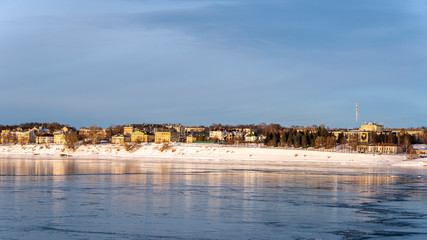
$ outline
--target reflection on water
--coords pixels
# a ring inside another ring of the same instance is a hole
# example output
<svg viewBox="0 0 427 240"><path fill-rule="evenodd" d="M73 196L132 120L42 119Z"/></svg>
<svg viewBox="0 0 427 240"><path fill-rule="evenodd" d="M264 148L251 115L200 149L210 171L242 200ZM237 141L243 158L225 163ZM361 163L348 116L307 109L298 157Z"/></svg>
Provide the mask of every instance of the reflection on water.
<svg viewBox="0 0 427 240"><path fill-rule="evenodd" d="M369 238L422 239L427 238L427 193L424 169L400 169L350 168L326 165L240 163L196 162L173 162L169 160L130 160L54 158L31 157L27 158L11 157L0 159L0 239L68 238L75 239L149 239L153 238L196 239L269 239L285 238L296 239L365 239Z"/></svg>

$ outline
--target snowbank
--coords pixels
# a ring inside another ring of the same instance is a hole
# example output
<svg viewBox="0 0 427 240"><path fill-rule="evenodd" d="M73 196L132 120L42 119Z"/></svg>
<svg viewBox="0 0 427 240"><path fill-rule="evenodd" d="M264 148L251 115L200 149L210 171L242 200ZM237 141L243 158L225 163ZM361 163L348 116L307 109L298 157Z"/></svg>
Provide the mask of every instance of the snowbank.
<svg viewBox="0 0 427 240"><path fill-rule="evenodd" d="M268 162L321 163L346 165L375 165L398 166L423 166L423 159L408 160L402 155L382 155L351 153L329 152L272 148L244 147L234 147L213 145L181 144L174 144L171 148L164 150L161 144L141 144L138 149L132 152L126 151L123 146L110 144L95 145L83 145L79 147L74 151L69 151L64 149L63 145L49 144L51 145L4 145L0 146L0 155L22 154L31 155L51 155L81 157L124 158L157 158L183 160L201 160L224 161L245 161Z"/></svg>

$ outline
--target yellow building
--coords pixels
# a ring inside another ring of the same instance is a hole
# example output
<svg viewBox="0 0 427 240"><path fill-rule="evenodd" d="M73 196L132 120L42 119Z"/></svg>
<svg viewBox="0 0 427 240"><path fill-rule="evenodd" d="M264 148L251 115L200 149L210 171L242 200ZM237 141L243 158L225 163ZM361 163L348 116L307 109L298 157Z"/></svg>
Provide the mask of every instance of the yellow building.
<svg viewBox="0 0 427 240"><path fill-rule="evenodd" d="M370 134L372 133L369 132L361 132L358 134L359 142L366 143L368 143L369 142L371 138Z"/></svg>
<svg viewBox="0 0 427 240"><path fill-rule="evenodd" d="M133 126L126 126L128 127L124 127L124 135L127 136L131 136L133 134L134 130Z"/></svg>
<svg viewBox="0 0 427 240"><path fill-rule="evenodd" d="M368 124L364 123L366 124L362 124L359 130L359 131L374 132L382 132L384 128L384 127L385 126L374 123L366 123Z"/></svg>
<svg viewBox="0 0 427 240"><path fill-rule="evenodd" d="M58 131L54 132L54 143L59 144L65 144L66 142L65 136L66 136L64 132L62 131Z"/></svg>
<svg viewBox="0 0 427 240"><path fill-rule="evenodd" d="M154 136L154 135L149 134L141 132L142 131L135 131L137 132L133 132L131 136L131 141L134 142L153 142L155 137Z"/></svg>
<svg viewBox="0 0 427 240"><path fill-rule="evenodd" d="M373 134L377 134L378 135L382 133L383 133L384 127L383 129L383 125L379 125L371 123L367 123L369 124L364 124L358 129L360 130L350 130L332 131L332 133L338 140L340 134L343 134L343 137L348 140L352 137L355 137L360 142L365 143L369 143L371 142L373 138Z"/></svg>
<svg viewBox="0 0 427 240"><path fill-rule="evenodd" d="M224 131L210 131L209 134L209 138L212 139L217 139L222 141L224 140L226 136L226 132Z"/></svg>
<svg viewBox="0 0 427 240"><path fill-rule="evenodd" d="M80 136L89 136L90 132L90 129L86 128L80 128L79 133Z"/></svg>
<svg viewBox="0 0 427 240"><path fill-rule="evenodd" d="M422 135L424 132L424 130L406 130L406 132L410 135Z"/></svg>
<svg viewBox="0 0 427 240"><path fill-rule="evenodd" d="M190 136L189 134L186 138L186 143L194 143L192 142L196 141L196 137L190 134Z"/></svg>
<svg viewBox="0 0 427 240"><path fill-rule="evenodd" d="M398 129L392 128L394 129L386 129L398 135L403 134L408 134L413 136L416 135L420 135L424 134L424 130L422 129Z"/></svg>
<svg viewBox="0 0 427 240"><path fill-rule="evenodd" d="M225 136L225 138L227 141L231 141L234 140L235 136L234 136L233 132L227 132Z"/></svg>
<svg viewBox="0 0 427 240"><path fill-rule="evenodd" d="M365 144L357 146L357 151L363 153L369 153L388 154L396 154L403 153L403 149L402 147L395 144L380 144L372 145Z"/></svg>
<svg viewBox="0 0 427 240"><path fill-rule="evenodd" d="M34 131L17 131L3 130L1 134L0 142L3 143L33 143L36 141L36 137Z"/></svg>
<svg viewBox="0 0 427 240"><path fill-rule="evenodd" d="M11 130L2 130L1 135L1 143L12 143L12 139L14 141L16 138L15 134L10 131Z"/></svg>
<svg viewBox="0 0 427 240"><path fill-rule="evenodd" d="M36 137L36 142L37 144L41 144L54 143L54 136L52 135L46 134L42 134Z"/></svg>
<svg viewBox="0 0 427 240"><path fill-rule="evenodd" d="M178 132L180 136L181 137L185 137L185 129L186 131L185 127L179 124L180 125L174 125L171 127L177 131L175 132Z"/></svg>
<svg viewBox="0 0 427 240"><path fill-rule="evenodd" d="M18 143L34 143L35 141L35 135L33 131L27 131L23 132L16 132L16 136Z"/></svg>
<svg viewBox="0 0 427 240"><path fill-rule="evenodd" d="M180 137L180 135L178 132L170 131L166 131L162 130L164 131L159 131L155 132L155 143L172 142L174 142L179 141Z"/></svg>
<svg viewBox="0 0 427 240"><path fill-rule="evenodd" d="M120 144L124 143L124 137L123 135L120 135L116 136L112 136L111 143L116 144Z"/></svg>

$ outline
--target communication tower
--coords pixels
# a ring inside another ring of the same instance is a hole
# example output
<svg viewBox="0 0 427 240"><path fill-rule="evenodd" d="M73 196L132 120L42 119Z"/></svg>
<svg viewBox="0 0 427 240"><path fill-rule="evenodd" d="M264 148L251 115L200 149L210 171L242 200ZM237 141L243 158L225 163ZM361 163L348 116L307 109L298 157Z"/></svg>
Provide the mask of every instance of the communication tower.
<svg viewBox="0 0 427 240"><path fill-rule="evenodd" d="M358 127L358 102L356 102L356 130Z"/></svg>

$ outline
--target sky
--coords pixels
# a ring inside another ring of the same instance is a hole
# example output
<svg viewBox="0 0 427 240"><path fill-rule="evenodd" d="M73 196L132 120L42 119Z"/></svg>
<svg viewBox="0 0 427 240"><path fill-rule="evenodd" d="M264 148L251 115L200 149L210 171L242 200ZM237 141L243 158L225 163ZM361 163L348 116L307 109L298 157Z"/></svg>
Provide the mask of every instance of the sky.
<svg viewBox="0 0 427 240"><path fill-rule="evenodd" d="M352 1L330 0L135 0L1 0L0 6L0 125L27 122L59 122L77 127L94 125L103 126L134 123L180 123L187 125L279 123L284 126L322 124L334 128L355 128L355 104L359 101L359 122L383 122L386 127L412 127L427 126L427 2L423 0L366 0Z"/></svg>

